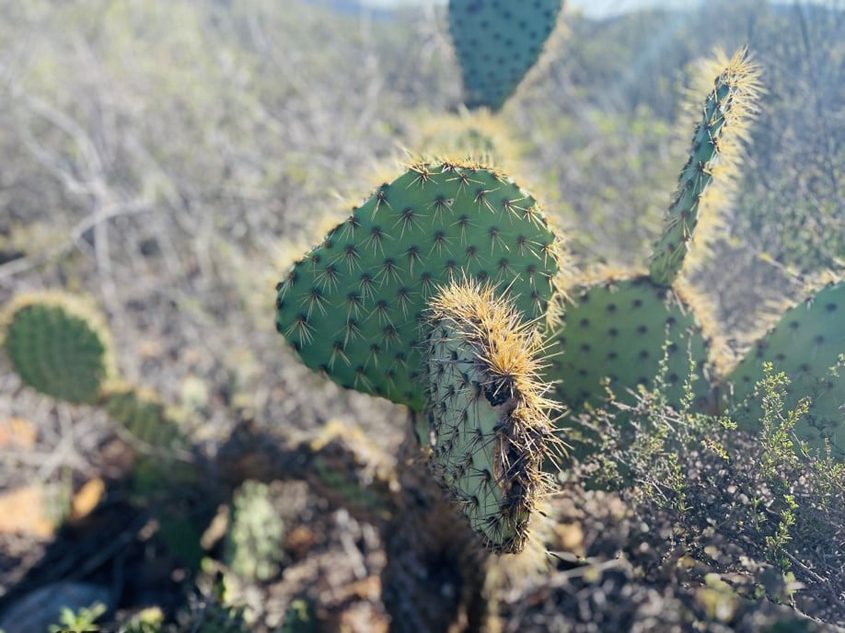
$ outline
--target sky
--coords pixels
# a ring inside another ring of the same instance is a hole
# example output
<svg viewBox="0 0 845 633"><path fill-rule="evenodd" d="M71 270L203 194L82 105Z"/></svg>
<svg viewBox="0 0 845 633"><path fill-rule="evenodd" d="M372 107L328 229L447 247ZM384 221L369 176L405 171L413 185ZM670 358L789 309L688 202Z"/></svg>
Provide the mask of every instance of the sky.
<svg viewBox="0 0 845 633"><path fill-rule="evenodd" d="M679 8L696 6L701 0L569 0L567 4L572 9L577 9L592 17L605 17L633 10L657 6ZM419 4L425 2L431 2L445 4L446 0L362 0L365 5L384 7L395 6L402 4Z"/></svg>

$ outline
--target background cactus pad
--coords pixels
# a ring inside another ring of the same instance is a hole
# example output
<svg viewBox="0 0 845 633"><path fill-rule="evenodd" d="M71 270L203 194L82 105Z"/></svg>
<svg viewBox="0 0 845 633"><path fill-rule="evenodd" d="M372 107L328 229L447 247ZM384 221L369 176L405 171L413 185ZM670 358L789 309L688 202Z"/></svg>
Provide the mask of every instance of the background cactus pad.
<svg viewBox="0 0 845 633"><path fill-rule="evenodd" d="M450 30L460 64L465 90L465 103L469 108L486 106L494 110L499 109L514 91L530 68L536 63L546 41L553 30L562 6L562 0L537 0L514 2L502 0L449 0L449 22Z"/></svg>
<svg viewBox="0 0 845 633"><path fill-rule="evenodd" d="M811 299L796 306L786 312L774 328L758 341L727 379L732 386L738 422L746 428L757 428L761 415L761 403L754 393L756 383L764 377L763 363L771 362L775 371L786 373L791 383L785 406L792 409L802 397L810 397L810 411L796 424L795 431L799 438L820 449L828 441L835 456L841 459L845 458L845 363L842 356L845 352L845 282L829 284Z"/></svg>
<svg viewBox="0 0 845 633"><path fill-rule="evenodd" d="M602 405L607 395L603 380L608 379L615 396L623 401L630 401L629 390L635 390L640 385L652 389L661 369L661 361L666 357L665 392L670 403L678 404L684 394L684 382L690 379L690 371L693 367L700 378L693 383L696 395L704 399L709 390L707 357L708 341L704 336L691 309L674 290L654 285L646 276L620 280L610 279L572 294L576 304L566 308L561 329L555 332L554 340L563 352L551 358L550 378L555 380L556 396L576 411L588 403L594 406Z"/></svg>
<svg viewBox="0 0 845 633"><path fill-rule="evenodd" d="M5 349L14 369L25 383L40 392L55 398L75 403L95 403L102 383L108 372L106 332L97 324L96 315L78 300L58 293L22 295L8 310Z"/></svg>

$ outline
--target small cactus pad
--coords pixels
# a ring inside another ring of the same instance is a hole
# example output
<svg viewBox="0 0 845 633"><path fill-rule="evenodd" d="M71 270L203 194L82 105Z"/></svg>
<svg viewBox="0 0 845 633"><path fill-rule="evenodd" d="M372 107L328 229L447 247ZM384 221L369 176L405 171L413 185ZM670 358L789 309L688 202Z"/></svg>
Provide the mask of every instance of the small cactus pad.
<svg viewBox="0 0 845 633"><path fill-rule="evenodd" d="M428 367L430 386L429 408L426 415L430 429L431 464L435 473L459 504L474 530L492 550L507 552L521 551L525 540L527 525L537 496L545 487L540 467L555 446L551 423L547 413L552 404L544 398L546 387L539 379L542 342L535 328L522 322L520 315L508 302L496 297L492 288L472 283L456 283L445 288L431 303Z"/></svg>
<svg viewBox="0 0 845 633"><path fill-rule="evenodd" d="M756 343L752 349L727 378L723 391L733 390L733 400L737 405L735 413L741 427L753 430L759 427L761 408L759 400L754 396L755 384L764 378L763 362L772 362L775 372L784 372L791 381L785 406L792 409L802 397L810 397L809 413L798 422L795 428L796 435L814 447L821 447L828 441L836 458L845 459L845 369L840 360L845 351L845 282L832 283L820 291L810 300L800 304L787 311L773 329Z"/></svg>
<svg viewBox="0 0 845 633"><path fill-rule="evenodd" d="M695 129L689 158L680 175L678 185L665 219L663 234L655 245L650 265L650 275L653 282L659 285L669 286L680 271L697 227L705 197L715 177L730 181L735 173L741 146L747 135L748 123L756 108L755 103L760 91L758 67L749 61L746 49L741 49L729 60L723 59L718 63L719 71L712 89L705 99L700 120ZM722 173L717 175L717 166Z"/></svg>
<svg viewBox="0 0 845 633"><path fill-rule="evenodd" d="M13 302L7 314L5 349L14 369L25 383L40 392L58 399L76 403L95 403L102 383L108 372L108 344L104 330L98 325L96 316L75 298L58 293L47 293L23 296Z"/></svg>
<svg viewBox="0 0 845 633"><path fill-rule="evenodd" d="M516 2L505 0L449 0L449 27L461 68L465 92L465 104L471 108L485 106L497 111L516 89L529 69L536 63L546 41L554 29L562 6L562 0L527 0Z"/></svg>
<svg viewBox="0 0 845 633"><path fill-rule="evenodd" d="M492 161L497 165L504 164L517 158L521 152L519 147L518 136L500 116L494 115L486 110L469 111L462 109L458 113L435 116L425 116L421 122L415 122L411 128L414 132L411 140L412 150L422 155L440 156L444 155L465 157L487 162Z"/></svg>
<svg viewBox="0 0 845 633"><path fill-rule="evenodd" d="M690 363L694 361L699 378L693 384L695 395L703 400L709 391L707 355L708 342L703 335L692 311L674 290L654 285L646 276L626 280L607 280L573 293L575 305L567 306L561 326L551 334L560 351L555 350L549 362L548 380L555 382L556 397L577 413L587 403L597 407L606 400L607 392L603 385L604 379L609 379L609 385L616 398L623 402L631 402L629 390L636 390L639 385L654 389L656 379L661 373L661 363L666 357L665 378L665 393L669 403L678 405L684 393L684 383L690 378Z"/></svg>
<svg viewBox="0 0 845 633"><path fill-rule="evenodd" d="M166 408L155 395L127 386L109 386L102 391L101 402L110 416L137 439L154 448L172 448L180 444L183 438L177 424L168 416Z"/></svg>
<svg viewBox="0 0 845 633"><path fill-rule="evenodd" d="M268 581L279 572L283 556L284 522L274 506L270 488L266 484L249 480L242 484L234 496L231 522L227 535L224 558L227 564L238 576L249 581Z"/></svg>
<svg viewBox="0 0 845 633"><path fill-rule="evenodd" d="M544 316L554 289L554 278L558 269L556 240L534 199L501 173L471 163L447 162L434 164L419 163L391 183L382 185L349 219L332 230L322 243L298 262L278 285L276 327L295 348L306 365L324 373L342 386L382 396L420 411L425 407L425 381L421 379L420 342L424 340L424 309L438 286L462 277L488 281L509 294L520 314L529 320Z"/></svg>

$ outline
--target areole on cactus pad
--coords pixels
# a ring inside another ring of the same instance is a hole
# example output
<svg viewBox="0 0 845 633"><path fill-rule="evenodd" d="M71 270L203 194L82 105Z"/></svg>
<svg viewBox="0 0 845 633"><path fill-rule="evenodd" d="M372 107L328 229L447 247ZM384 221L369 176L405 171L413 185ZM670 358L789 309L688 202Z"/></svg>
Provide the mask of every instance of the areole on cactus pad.
<svg viewBox="0 0 845 633"><path fill-rule="evenodd" d="M702 406L708 398L712 376L708 354L712 339L707 337L688 302L688 295L677 289L655 286L647 276L616 277L611 274L592 284L586 284L570 291L574 304L563 312L561 326L553 331L552 343L558 351L550 359L548 377L555 381L555 392L559 400L578 412L587 405L598 406L607 398L606 384L621 401L631 401L630 392L642 387L652 389L661 370L661 364L665 363L664 393L670 403L679 403L684 395L687 381L691 381L695 396ZM691 368L699 376L692 381Z"/></svg>

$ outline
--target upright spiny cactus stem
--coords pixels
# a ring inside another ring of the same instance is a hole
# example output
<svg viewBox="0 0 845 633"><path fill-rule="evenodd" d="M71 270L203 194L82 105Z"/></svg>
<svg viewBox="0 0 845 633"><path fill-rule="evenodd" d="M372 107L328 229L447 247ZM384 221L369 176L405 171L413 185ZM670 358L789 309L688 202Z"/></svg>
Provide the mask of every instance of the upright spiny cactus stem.
<svg viewBox="0 0 845 633"><path fill-rule="evenodd" d="M75 403L95 403L102 383L110 372L110 358L108 337L95 312L77 298L56 291L18 296L4 314L5 335L4 347L14 369L23 382L40 392L55 398Z"/></svg>
<svg viewBox="0 0 845 633"><path fill-rule="evenodd" d="M720 181L727 184L732 180L743 142L747 137L748 124L756 109L756 101L760 91L758 66L750 62L746 49L739 49L730 60L717 59L721 68L713 87L705 100L700 120L694 132L689 158L680 175L677 189L666 217L663 233L655 246L650 265L650 277L655 284L669 286L680 272L698 223L716 169L721 170Z"/></svg>
<svg viewBox="0 0 845 633"><path fill-rule="evenodd" d="M342 386L389 398L419 411L425 407L426 392L419 344L427 334L420 329L427 303L439 286L463 277L491 283L512 299L515 309L529 321L544 316L554 292L558 267L557 242L534 198L502 173L470 162L417 163L393 182L384 184L345 222L333 229L321 244L299 261L278 285L276 327L294 347L306 365L325 374Z"/></svg>
<svg viewBox="0 0 845 633"><path fill-rule="evenodd" d="M484 106L497 111L516 89L525 75L538 59L546 41L554 29L562 6L562 0L535 0L518 2L502 0L449 0L449 27L461 68L465 92L465 104L471 108Z"/></svg>
<svg viewBox="0 0 845 633"><path fill-rule="evenodd" d="M811 299L788 310L773 329L760 339L746 356L728 376L722 389L736 404L735 415L741 427L756 430L760 423L762 394L755 395L755 385L764 378L763 363L770 362L776 372L784 372L791 382L784 406L788 409L795 407L800 399L806 397L810 399L809 413L800 419L794 429L798 438L808 443L812 447L823 448L827 442L837 459L845 459L845 337L845 281L827 285Z"/></svg>
<svg viewBox="0 0 845 633"><path fill-rule="evenodd" d="M459 504L474 530L492 550L504 552L519 552L524 545L530 516L536 500L546 487L540 467L557 446L548 412L554 405L544 397L548 387L540 381L542 342L534 326L522 321L520 314L509 302L497 297L492 287L468 282L447 285L433 300L428 315L432 327L428 341L429 407L426 415L430 429L431 462L435 473Z"/></svg>

